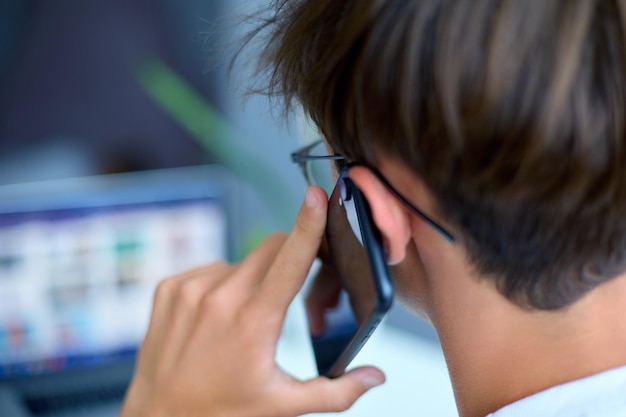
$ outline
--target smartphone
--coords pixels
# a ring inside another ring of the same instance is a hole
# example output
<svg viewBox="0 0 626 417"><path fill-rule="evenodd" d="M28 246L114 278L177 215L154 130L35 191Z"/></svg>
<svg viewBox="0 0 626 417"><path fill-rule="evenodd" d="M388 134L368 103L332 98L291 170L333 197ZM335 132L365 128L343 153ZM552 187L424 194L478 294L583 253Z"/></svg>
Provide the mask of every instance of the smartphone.
<svg viewBox="0 0 626 417"><path fill-rule="evenodd" d="M319 374L330 377L337 377L343 374L346 368L367 341L374 330L392 305L394 290L380 233L373 221L368 203L360 191L348 176L348 170L346 167L340 174L339 178L329 199L328 214L325 236L327 251L325 262L326 280L336 280L328 285L335 286L339 289L335 307L325 310L323 332L311 337L317 366Z"/></svg>

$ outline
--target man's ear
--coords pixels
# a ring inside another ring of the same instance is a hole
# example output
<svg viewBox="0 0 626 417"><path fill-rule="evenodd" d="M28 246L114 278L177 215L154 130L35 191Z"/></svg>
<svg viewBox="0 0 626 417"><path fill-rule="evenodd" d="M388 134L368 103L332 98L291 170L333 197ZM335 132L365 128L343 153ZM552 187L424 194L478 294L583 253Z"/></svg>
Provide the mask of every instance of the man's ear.
<svg viewBox="0 0 626 417"><path fill-rule="evenodd" d="M406 252L406 246L411 237L410 217L400 202L390 192L380 180L367 168L360 166L350 168L349 175L352 180L362 192L370 205L373 219L381 233L387 250L388 260L389 264L396 264L404 260Z"/></svg>

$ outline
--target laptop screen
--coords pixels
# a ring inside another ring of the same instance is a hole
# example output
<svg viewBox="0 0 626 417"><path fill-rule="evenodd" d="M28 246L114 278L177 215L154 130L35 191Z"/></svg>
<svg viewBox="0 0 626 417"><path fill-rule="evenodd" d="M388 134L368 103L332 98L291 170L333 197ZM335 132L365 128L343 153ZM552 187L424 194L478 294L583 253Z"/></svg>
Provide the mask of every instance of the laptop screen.
<svg viewBox="0 0 626 417"><path fill-rule="evenodd" d="M0 208L0 377L43 373L125 359L133 356L147 329L154 288L159 281L167 276L220 259L227 259L227 211L221 188L214 178L207 178L205 170L202 177L183 175L180 170L168 180L167 172L118 175L77 180L72 184L41 184L39 194L36 186L28 185L36 195L29 199L27 191L21 190L13 203ZM12 198L10 193L0 189L0 199Z"/></svg>

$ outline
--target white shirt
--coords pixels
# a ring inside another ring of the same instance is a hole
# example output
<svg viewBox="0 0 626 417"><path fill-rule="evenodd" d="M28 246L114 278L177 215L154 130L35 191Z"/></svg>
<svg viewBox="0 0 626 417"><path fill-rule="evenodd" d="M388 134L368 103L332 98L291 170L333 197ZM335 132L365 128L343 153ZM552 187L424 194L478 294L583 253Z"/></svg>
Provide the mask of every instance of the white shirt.
<svg viewBox="0 0 626 417"><path fill-rule="evenodd" d="M487 416L488 417L615 417L626 416L626 365L611 370L553 387L508 405L501 409Z"/></svg>

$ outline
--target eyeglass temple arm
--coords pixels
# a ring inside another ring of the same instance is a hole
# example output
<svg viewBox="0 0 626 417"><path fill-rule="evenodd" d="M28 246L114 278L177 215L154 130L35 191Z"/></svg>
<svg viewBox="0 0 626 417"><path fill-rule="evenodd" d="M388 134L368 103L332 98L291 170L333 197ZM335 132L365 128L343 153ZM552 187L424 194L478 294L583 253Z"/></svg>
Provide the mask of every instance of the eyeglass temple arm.
<svg viewBox="0 0 626 417"><path fill-rule="evenodd" d="M408 207L416 214L443 236L447 240L451 243L456 242L456 238L442 226L421 210L414 205L388 182L388 181L376 168L366 167L371 170L392 194ZM349 165L353 166L360 165L355 163Z"/></svg>
<svg viewBox="0 0 626 417"><path fill-rule="evenodd" d="M390 192L417 215L420 217L451 243L456 243L456 238L449 232L421 210L414 205L390 184L386 178L376 169L361 163L351 162L347 164L347 168L354 166L363 166L371 170ZM345 160L346 158L341 155L308 155L307 152L319 143L314 143L291 154L292 161L299 164L306 178L307 176L304 167L302 164L307 161L320 160Z"/></svg>

